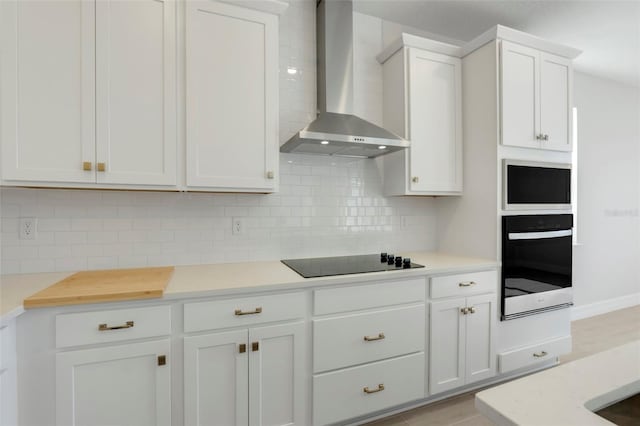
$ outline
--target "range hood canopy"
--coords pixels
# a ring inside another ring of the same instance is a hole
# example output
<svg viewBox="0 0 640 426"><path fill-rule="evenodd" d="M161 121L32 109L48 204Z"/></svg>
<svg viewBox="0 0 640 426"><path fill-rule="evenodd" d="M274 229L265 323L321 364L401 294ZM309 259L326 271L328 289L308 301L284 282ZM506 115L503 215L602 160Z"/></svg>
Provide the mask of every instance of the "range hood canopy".
<svg viewBox="0 0 640 426"><path fill-rule="evenodd" d="M331 1L321 0L318 4L316 16L317 46L318 106L320 113L316 119L281 146L280 151L284 152L372 158L409 147L410 142L379 126L353 115L353 9L351 0L335 0Z"/></svg>

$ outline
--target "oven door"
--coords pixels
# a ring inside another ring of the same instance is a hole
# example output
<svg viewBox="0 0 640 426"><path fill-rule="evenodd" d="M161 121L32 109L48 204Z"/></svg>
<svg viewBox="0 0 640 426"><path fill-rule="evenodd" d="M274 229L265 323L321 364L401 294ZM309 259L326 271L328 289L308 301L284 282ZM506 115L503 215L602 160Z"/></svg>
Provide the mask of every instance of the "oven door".
<svg viewBox="0 0 640 426"><path fill-rule="evenodd" d="M510 319L543 311L571 306L572 300L572 229L537 230L530 232L514 232L507 229L503 238L502 299L502 320Z"/></svg>

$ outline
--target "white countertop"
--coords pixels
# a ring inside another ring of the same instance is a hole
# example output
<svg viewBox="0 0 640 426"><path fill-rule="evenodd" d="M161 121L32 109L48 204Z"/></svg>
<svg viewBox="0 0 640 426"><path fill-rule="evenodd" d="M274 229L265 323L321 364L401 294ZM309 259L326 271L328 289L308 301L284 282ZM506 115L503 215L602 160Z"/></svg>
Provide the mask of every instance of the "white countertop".
<svg viewBox="0 0 640 426"><path fill-rule="evenodd" d="M562 365L477 393L475 402L477 409L497 425L581 425L611 425L614 424L592 412L640 392L640 340Z"/></svg>
<svg viewBox="0 0 640 426"><path fill-rule="evenodd" d="M425 265L425 268L395 271L389 271L305 279L279 261L250 262L183 266L176 266L174 273L165 290L163 299L172 299L218 295L243 294L259 291L267 291L305 288L346 283L415 276L461 272L495 268L499 265L495 260L468 257L432 252L402 253L406 257L410 257L414 263ZM73 272L7 275L0 277L0 318L6 320L8 316L15 316L23 312L22 303L25 298L43 289L72 274Z"/></svg>

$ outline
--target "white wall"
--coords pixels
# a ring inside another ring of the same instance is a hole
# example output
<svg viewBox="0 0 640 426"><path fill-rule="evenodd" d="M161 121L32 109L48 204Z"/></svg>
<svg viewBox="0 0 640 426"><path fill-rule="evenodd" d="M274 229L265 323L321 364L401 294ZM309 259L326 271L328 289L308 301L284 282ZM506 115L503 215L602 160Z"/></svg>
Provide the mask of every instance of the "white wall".
<svg viewBox="0 0 640 426"><path fill-rule="evenodd" d="M578 237L581 244L575 248L574 263L574 294L576 307L580 307L640 292L640 181L638 177L640 172L640 89L576 72L574 82L574 102L578 111L578 208L579 220Z"/></svg>
<svg viewBox="0 0 640 426"><path fill-rule="evenodd" d="M0 228L1 274L177 264L213 263L388 251L431 250L435 248L435 201L429 198L386 198L382 196L382 180L376 161L282 154L281 159L281 189L279 193L268 195L244 194L168 193L1 188L0 193L1 215ZM296 1L292 1L280 22L280 138L285 140L316 117L315 38L315 0ZM36 217L38 221L38 240L32 241L18 240L18 217ZM245 235L237 236L231 234L232 217L244 218ZM287 67L295 67L299 72L293 75L286 73ZM373 98L374 107L365 116L375 114L375 103L382 100ZM367 79L366 70L361 75Z"/></svg>

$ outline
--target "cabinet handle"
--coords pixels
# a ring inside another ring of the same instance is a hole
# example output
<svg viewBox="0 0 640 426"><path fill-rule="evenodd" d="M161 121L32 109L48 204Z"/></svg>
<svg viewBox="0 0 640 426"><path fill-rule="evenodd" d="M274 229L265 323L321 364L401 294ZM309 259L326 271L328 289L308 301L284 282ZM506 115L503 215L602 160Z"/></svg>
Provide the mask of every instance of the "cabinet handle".
<svg viewBox="0 0 640 426"><path fill-rule="evenodd" d="M239 353L245 353L247 348L247 345L245 344L239 344Z"/></svg>
<svg viewBox="0 0 640 426"><path fill-rule="evenodd" d="M273 171L267 171L266 175L267 179L274 179L275 176Z"/></svg>
<svg viewBox="0 0 640 426"><path fill-rule="evenodd" d="M161 355L157 357L157 364L158 366L162 366L166 365L166 355Z"/></svg>
<svg viewBox="0 0 640 426"><path fill-rule="evenodd" d="M414 183L418 183L419 181L419 177L415 176L417 177L412 177L412 182Z"/></svg>
<svg viewBox="0 0 640 426"><path fill-rule="evenodd" d="M469 287L477 284L473 281L467 281L465 282L461 282L459 283L459 287Z"/></svg>
<svg viewBox="0 0 640 426"><path fill-rule="evenodd" d="M262 313L262 307L258 307L253 311L243 311L240 309L236 309L234 313L236 316L249 315L258 314Z"/></svg>
<svg viewBox="0 0 640 426"><path fill-rule="evenodd" d="M97 171L101 172L105 172L106 170L106 164L101 162L97 163Z"/></svg>
<svg viewBox="0 0 640 426"><path fill-rule="evenodd" d="M544 134L543 138L546 142L547 141L549 140L549 136L548 134Z"/></svg>
<svg viewBox="0 0 640 426"><path fill-rule="evenodd" d="M364 341L370 342L371 341L375 341L385 339L385 337L384 333L380 333L376 336L372 337L368 336L364 336Z"/></svg>
<svg viewBox="0 0 640 426"><path fill-rule="evenodd" d="M540 134L536 135L536 140L543 140L544 138L543 134Z"/></svg>
<svg viewBox="0 0 640 426"><path fill-rule="evenodd" d="M127 321L125 324L117 326L109 326L106 324L99 324L98 328L100 332L101 331L113 330L124 329L133 328L134 326L134 321Z"/></svg>
<svg viewBox="0 0 640 426"><path fill-rule="evenodd" d="M259 351L259 342L252 342L252 351Z"/></svg>
<svg viewBox="0 0 640 426"><path fill-rule="evenodd" d="M476 311L474 307L470 307L469 309L468 307L468 312L472 314L474 314Z"/></svg>
<svg viewBox="0 0 640 426"><path fill-rule="evenodd" d="M469 311L468 308L464 307L465 308L461 308L460 310L462 314L467 315Z"/></svg>
<svg viewBox="0 0 640 426"><path fill-rule="evenodd" d="M385 389L384 384L379 384L377 388L372 390L368 388L370 387L364 387L363 390L365 393L370 394L379 392L384 390Z"/></svg>
<svg viewBox="0 0 640 426"><path fill-rule="evenodd" d="M545 351L542 351L538 353L534 353L533 356L537 358L541 358L546 356L547 355L549 354Z"/></svg>
<svg viewBox="0 0 640 426"><path fill-rule="evenodd" d="M92 169L92 163L90 162L85 162L87 161L83 162L83 170L86 171L91 171Z"/></svg>

